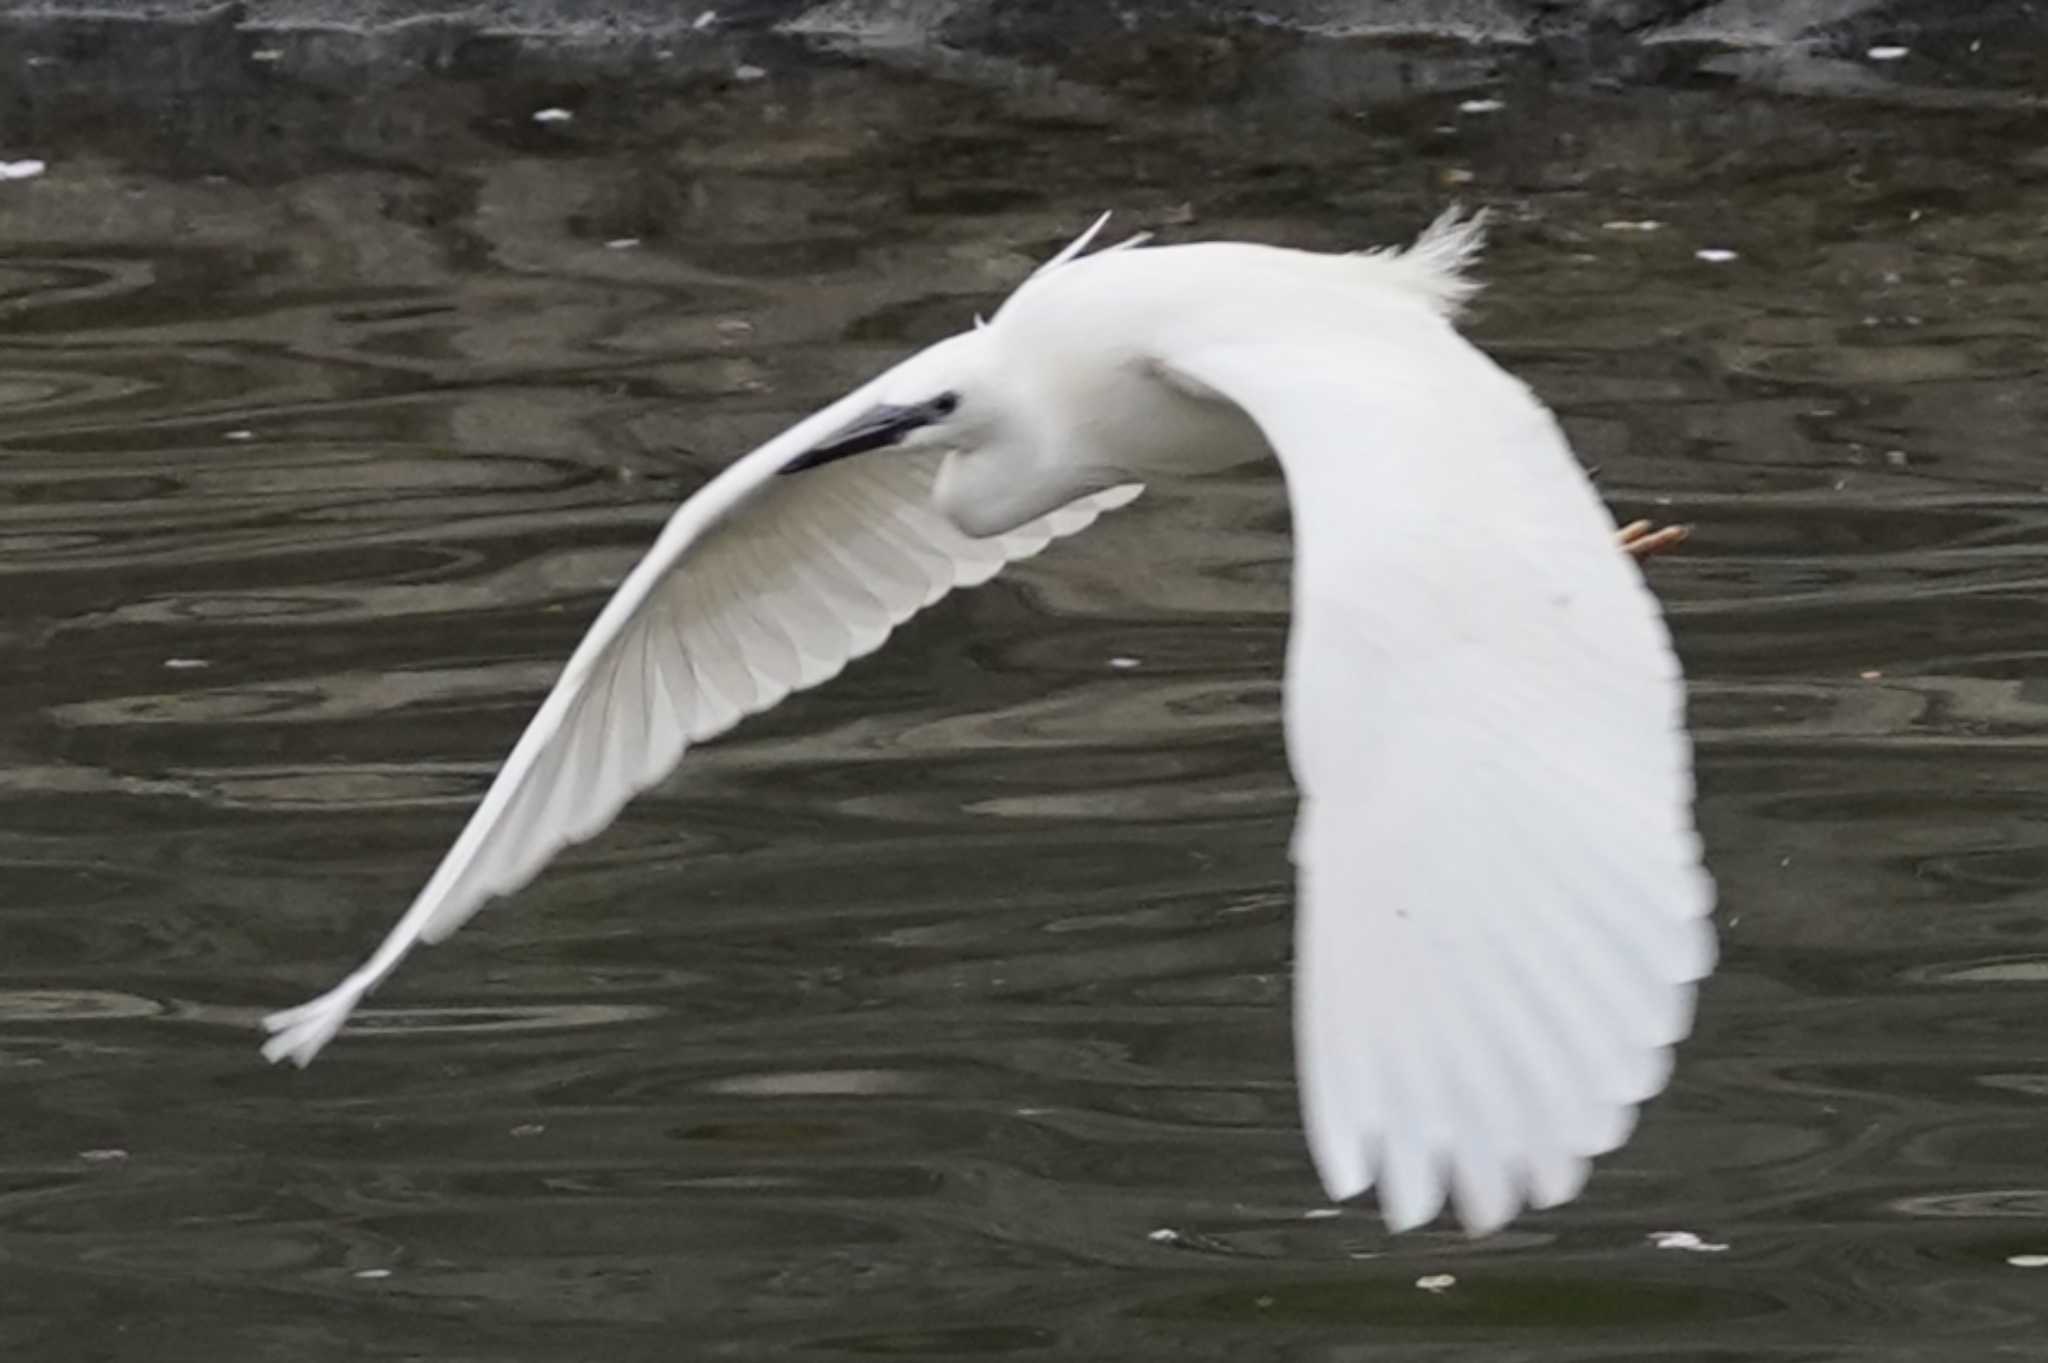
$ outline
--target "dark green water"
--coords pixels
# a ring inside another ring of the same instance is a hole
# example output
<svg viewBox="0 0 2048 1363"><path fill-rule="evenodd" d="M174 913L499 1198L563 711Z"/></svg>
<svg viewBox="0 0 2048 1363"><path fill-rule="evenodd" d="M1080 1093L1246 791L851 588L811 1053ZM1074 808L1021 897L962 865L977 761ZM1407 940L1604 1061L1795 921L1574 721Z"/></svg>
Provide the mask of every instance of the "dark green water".
<svg viewBox="0 0 2048 1363"><path fill-rule="evenodd" d="M0 156L46 156L48 173L0 189L0 1355L19 1360L582 1360L929 1357L1136 1360L1895 1360L2038 1357L2048 1320L2048 1244L2048 297L2048 186L2036 116L1694 90L1564 95L1510 81L1494 114L1458 112L1476 89L1369 104L1280 98L1204 62L1098 88L788 64L749 82L579 82L482 53L468 72L363 92L277 81L98 118L87 94L37 86L7 109ZM1166 235L1358 246L1406 237L1455 195L1501 215L1474 333L1556 404L1620 510L1695 523L1688 551L1653 567L1693 679L1707 838L1727 951L1670 1089L1577 1203L1485 1241L1383 1234L1367 1210L1323 1218L1296 1124L1287 1023L1290 791L1276 726L1288 542L1278 475L1256 469L1160 494L906 628L886 651L700 752L608 834L402 972L310 1072L263 1067L254 1020L330 984L378 938L438 857L584 624L675 502L724 461L921 341L963 325L1104 206ZM1656 1249L1657 1231L1692 1231L1723 1252Z"/></svg>

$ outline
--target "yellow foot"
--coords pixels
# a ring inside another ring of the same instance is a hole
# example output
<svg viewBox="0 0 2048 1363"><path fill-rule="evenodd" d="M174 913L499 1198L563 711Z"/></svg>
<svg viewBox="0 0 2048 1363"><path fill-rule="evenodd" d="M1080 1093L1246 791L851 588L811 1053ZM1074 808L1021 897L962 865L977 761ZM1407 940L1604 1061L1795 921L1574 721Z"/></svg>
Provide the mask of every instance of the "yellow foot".
<svg viewBox="0 0 2048 1363"><path fill-rule="evenodd" d="M1675 548L1689 538L1691 528L1681 525L1672 525L1656 528L1649 520L1638 520L1621 527L1618 533L1618 543L1623 550L1640 560Z"/></svg>

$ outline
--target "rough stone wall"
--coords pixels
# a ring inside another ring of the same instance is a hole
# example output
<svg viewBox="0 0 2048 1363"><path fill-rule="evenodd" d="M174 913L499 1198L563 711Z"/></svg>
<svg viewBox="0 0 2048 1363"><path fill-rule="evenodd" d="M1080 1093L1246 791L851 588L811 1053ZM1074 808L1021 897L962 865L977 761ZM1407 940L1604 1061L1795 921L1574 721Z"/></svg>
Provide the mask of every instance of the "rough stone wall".
<svg viewBox="0 0 2048 1363"><path fill-rule="evenodd" d="M1794 93L1939 107L1996 107L2037 113L2048 89L2048 5L2036 0L1260 0L632 0L249 0L224 6L195 0L0 0L0 95L13 95L14 117L0 100L0 137L39 136L51 108L92 98L129 108L188 93L211 96L280 78L338 87L505 69L509 58L538 80L625 75L640 85L669 85L791 66L814 55L888 64L1007 93L1042 89L1069 112L1098 94L1220 106L1249 99L1352 108L1507 81L1592 88L1707 82Z"/></svg>
<svg viewBox="0 0 2048 1363"><path fill-rule="evenodd" d="M773 29L890 42L947 42L1001 36L1047 40L1110 29L1162 31L1228 23L1269 25L1325 37L1436 36L1460 40L1517 43L1602 39L1621 42L1709 41L1737 45L1873 40L1999 20L2030 6L1991 0L1542 0L1130 0L1114 5L1095 0L250 0L224 5L203 0L152 0L147 5L108 0L0 0L0 16L13 22L88 17L164 23L211 21L257 31L314 27L366 32L422 23L454 24L485 31L552 34L583 39ZM2035 21L2048 34L2048 15Z"/></svg>

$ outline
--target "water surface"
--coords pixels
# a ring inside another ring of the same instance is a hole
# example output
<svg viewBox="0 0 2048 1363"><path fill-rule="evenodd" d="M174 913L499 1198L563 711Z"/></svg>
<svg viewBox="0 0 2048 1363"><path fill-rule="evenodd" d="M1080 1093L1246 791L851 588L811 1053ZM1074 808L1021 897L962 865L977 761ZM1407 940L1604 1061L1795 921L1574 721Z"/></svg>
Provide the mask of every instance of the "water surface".
<svg viewBox="0 0 2048 1363"><path fill-rule="evenodd" d="M2007 1261L2048 1251L2048 659L2048 399L2043 396L2047 190L2031 115L1687 88L1560 94L1535 78L1368 101L1338 81L1313 101L1212 60L1086 87L784 59L761 79L581 80L493 52L373 92L237 77L145 118L105 118L60 82L23 91L0 152L48 157L44 177L0 185L0 1344L8 1358L580 1360L1013 1356L1112 1360L1940 1359L2038 1356L2048 1275ZM1383 1234L1367 1210L1324 1216L1298 1133L1287 1029L1290 789L1276 723L1289 541L1282 485L1262 468L1171 489L911 624L884 652L702 751L612 830L392 980L354 1030L303 1075L258 1062L255 1018L326 986L373 944L437 859L587 620L675 502L731 457L920 342L963 325L1104 206L1171 239L1240 236L1328 248L1403 239L1454 195L1500 214L1474 334L1555 403L1619 511L1693 522L1695 542L1653 569L1689 669L1725 955L1669 1091L1578 1202L1487 1240ZM1671 1230L1725 1250L1656 1249Z"/></svg>

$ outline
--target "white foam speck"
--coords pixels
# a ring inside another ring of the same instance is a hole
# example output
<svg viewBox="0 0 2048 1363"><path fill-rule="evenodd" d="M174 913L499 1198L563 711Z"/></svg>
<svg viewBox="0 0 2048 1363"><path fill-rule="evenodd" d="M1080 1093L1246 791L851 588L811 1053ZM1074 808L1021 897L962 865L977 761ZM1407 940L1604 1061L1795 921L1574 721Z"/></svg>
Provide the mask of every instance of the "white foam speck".
<svg viewBox="0 0 2048 1363"><path fill-rule="evenodd" d="M1703 262L1717 264L1732 262L1739 258L1737 252L1724 248L1703 248L1695 251L1695 257Z"/></svg>
<svg viewBox="0 0 2048 1363"><path fill-rule="evenodd" d="M536 111L532 116L534 122L544 124L558 124L571 122L575 115L569 110L557 107L551 107Z"/></svg>
<svg viewBox="0 0 2048 1363"><path fill-rule="evenodd" d="M0 181L22 180L41 176L47 169L47 162L33 158L10 161L0 160Z"/></svg>
<svg viewBox="0 0 2048 1363"><path fill-rule="evenodd" d="M1418 1289L1435 1294L1441 1294L1455 1286L1457 1279L1452 1274L1437 1274L1420 1277L1414 1283Z"/></svg>
<svg viewBox="0 0 2048 1363"><path fill-rule="evenodd" d="M1661 1231L1651 1233L1649 1238L1656 1248L1701 1253L1717 1253L1727 1251L1730 1247L1726 1242L1708 1242L1695 1233L1683 1231Z"/></svg>
<svg viewBox="0 0 2048 1363"><path fill-rule="evenodd" d="M1907 56L1910 51L1909 47L1896 45L1881 45L1868 48L1866 55L1872 61L1884 62L1897 61Z"/></svg>
<svg viewBox="0 0 2048 1363"><path fill-rule="evenodd" d="M1459 112L1465 114L1488 114L1498 112L1506 108L1505 102L1497 99L1489 98L1482 98L1463 101L1458 106Z"/></svg>

